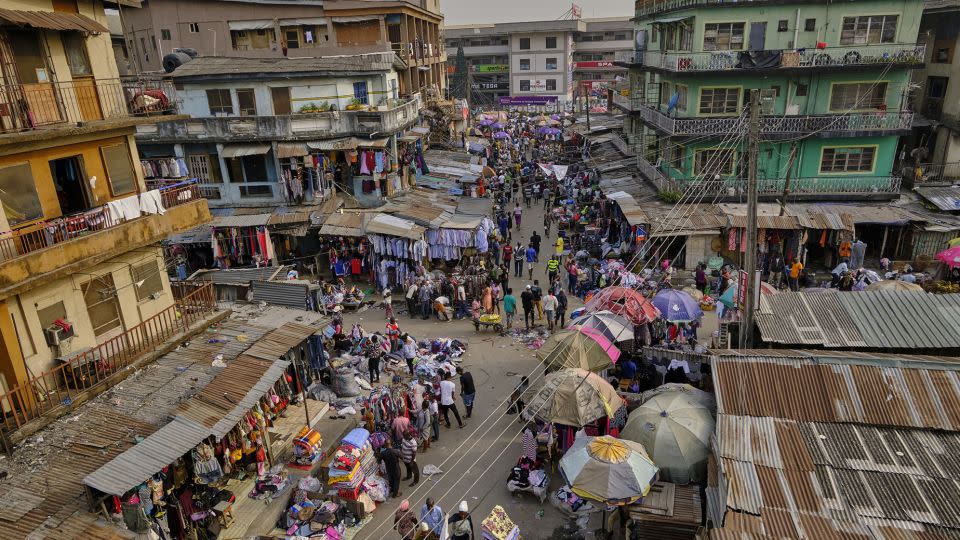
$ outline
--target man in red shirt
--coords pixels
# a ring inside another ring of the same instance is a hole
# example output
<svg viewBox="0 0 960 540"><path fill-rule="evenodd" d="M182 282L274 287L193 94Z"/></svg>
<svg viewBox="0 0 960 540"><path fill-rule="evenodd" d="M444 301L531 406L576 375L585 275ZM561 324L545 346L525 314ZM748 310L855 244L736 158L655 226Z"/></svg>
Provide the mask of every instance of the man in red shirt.
<svg viewBox="0 0 960 540"><path fill-rule="evenodd" d="M507 242L502 249L502 255L504 263L505 263L509 269L513 254L513 247Z"/></svg>

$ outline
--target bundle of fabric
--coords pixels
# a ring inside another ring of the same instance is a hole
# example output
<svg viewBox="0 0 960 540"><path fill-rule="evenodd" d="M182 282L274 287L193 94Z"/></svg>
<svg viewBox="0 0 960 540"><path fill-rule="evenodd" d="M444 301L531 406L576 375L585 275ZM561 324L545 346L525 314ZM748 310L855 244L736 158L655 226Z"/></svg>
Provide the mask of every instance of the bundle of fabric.
<svg viewBox="0 0 960 540"><path fill-rule="evenodd" d="M522 457L517 464L512 469L507 481L507 488L511 493L520 491L524 491L532 493L538 497L542 503L546 499L550 481L541 460L532 460L526 457Z"/></svg>
<svg viewBox="0 0 960 540"><path fill-rule="evenodd" d="M550 498L553 505L566 515L579 515L591 513L601 509L588 500L576 495L569 487L565 485L555 492L551 494Z"/></svg>
<svg viewBox="0 0 960 540"><path fill-rule="evenodd" d="M520 538L520 531L518 526L514 523L501 506L497 505L492 510L490 514L481 523L482 537L485 540L516 540Z"/></svg>

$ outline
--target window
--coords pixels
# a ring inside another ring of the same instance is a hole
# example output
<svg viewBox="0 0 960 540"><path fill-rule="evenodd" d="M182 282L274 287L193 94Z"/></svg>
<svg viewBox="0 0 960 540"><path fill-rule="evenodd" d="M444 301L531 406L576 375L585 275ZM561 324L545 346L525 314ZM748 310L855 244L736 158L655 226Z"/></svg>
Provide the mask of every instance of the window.
<svg viewBox="0 0 960 540"><path fill-rule="evenodd" d="M155 52L157 52L158 48L157 47L157 41L154 35L151 35L150 38L151 44L154 51Z"/></svg>
<svg viewBox="0 0 960 540"><path fill-rule="evenodd" d="M299 31L295 30L289 30L285 32L286 43L287 49L295 49L299 48Z"/></svg>
<svg viewBox="0 0 960 540"><path fill-rule="evenodd" d="M546 58L546 70L556 70L558 69L558 65L557 58Z"/></svg>
<svg viewBox="0 0 960 540"><path fill-rule="evenodd" d="M557 81L554 79L547 79L546 82L546 91L556 91L557 89Z"/></svg>
<svg viewBox="0 0 960 540"><path fill-rule="evenodd" d="M362 81L353 83L354 95L362 104L368 104L368 96L367 81Z"/></svg>
<svg viewBox="0 0 960 540"><path fill-rule="evenodd" d="M705 175L711 177L718 174L724 176L729 176L734 174L734 167L735 151L732 149L706 149L697 151L695 155L694 175Z"/></svg>
<svg viewBox="0 0 960 540"><path fill-rule="evenodd" d="M615 40L621 40L619 41L630 39L626 33L616 33L614 37Z"/></svg>
<svg viewBox="0 0 960 540"><path fill-rule="evenodd" d="M945 97L949 79L948 77L936 77L932 76L927 78L927 98L942 99Z"/></svg>
<svg viewBox="0 0 960 540"><path fill-rule="evenodd" d="M161 29L161 40L168 41L172 39L170 30L168 29Z"/></svg>
<svg viewBox="0 0 960 540"><path fill-rule="evenodd" d="M704 51L728 50L739 50L743 48L744 40L744 31L745 23L710 23L705 25L704 41L703 48Z"/></svg>
<svg viewBox="0 0 960 540"><path fill-rule="evenodd" d="M688 95L688 90L687 86L678 84L676 87L677 102L676 103L676 109L680 111L687 111Z"/></svg>
<svg viewBox="0 0 960 540"><path fill-rule="evenodd" d="M256 116L257 114L255 94L253 89L238 89L237 91L238 111L241 116Z"/></svg>
<svg viewBox="0 0 960 540"><path fill-rule="evenodd" d="M198 33L200 32L199 25L198 23L189 23L189 32L192 33Z"/></svg>
<svg viewBox="0 0 960 540"><path fill-rule="evenodd" d="M844 17L840 40L840 45L892 43L895 41L898 15L873 15L872 16Z"/></svg>
<svg viewBox="0 0 960 540"><path fill-rule="evenodd" d="M887 82L864 82L862 83L855 83L833 84L829 110L836 111L882 108L885 104Z"/></svg>
<svg viewBox="0 0 960 540"><path fill-rule="evenodd" d="M91 76L92 72L85 44L85 39L81 33L77 32L62 32L61 38L69 68L72 76Z"/></svg>
<svg viewBox="0 0 960 540"><path fill-rule="evenodd" d="M520 68L518 68L522 71L527 71L531 69L530 60L528 59L520 59L519 64Z"/></svg>
<svg viewBox="0 0 960 540"><path fill-rule="evenodd" d="M519 38L519 48L522 50L528 50L531 48L530 45L530 38Z"/></svg>
<svg viewBox="0 0 960 540"><path fill-rule="evenodd" d="M935 49L932 57L932 63L951 63L951 48L947 47L941 47Z"/></svg>
<svg viewBox="0 0 960 540"><path fill-rule="evenodd" d="M9 225L13 225L42 218L43 212L29 163L21 163L0 168L0 197Z"/></svg>
<svg viewBox="0 0 960 540"><path fill-rule="evenodd" d="M233 109L230 90L226 89L210 89L206 91L210 114L214 116L229 114L233 114Z"/></svg>
<svg viewBox="0 0 960 540"><path fill-rule="evenodd" d="M529 92L530 90L530 80L520 80L519 83L519 90L522 92Z"/></svg>
<svg viewBox="0 0 960 540"><path fill-rule="evenodd" d="M700 114L736 114L739 107L741 88L702 88L700 92L699 111Z"/></svg>
<svg viewBox="0 0 960 540"><path fill-rule="evenodd" d="M239 30L237 31L233 31L233 34L238 38L246 38L247 34L245 30Z"/></svg>
<svg viewBox="0 0 960 540"><path fill-rule="evenodd" d="M808 84L797 84L796 87L795 96L800 97L804 97L808 95Z"/></svg>
<svg viewBox="0 0 960 540"><path fill-rule="evenodd" d="M187 155L187 162L189 174L192 178L196 178L202 183L222 183L222 178L219 166L219 161L216 154L212 155L203 154Z"/></svg>
<svg viewBox="0 0 960 540"><path fill-rule="evenodd" d="M874 167L874 159L876 151L876 147L872 146L864 147L845 147L823 148L820 167L820 173L872 172Z"/></svg>
<svg viewBox="0 0 960 540"><path fill-rule="evenodd" d="M805 18L804 29L806 31L816 31L816 19L814 18L807 18L806 20Z"/></svg>
<svg viewBox="0 0 960 540"><path fill-rule="evenodd" d="M157 295L162 294L163 288L163 284L160 271L156 259L139 265L132 266L131 271L133 285L138 301L144 301L153 299L153 295Z"/></svg>
<svg viewBox="0 0 960 540"><path fill-rule="evenodd" d="M546 37L545 42L545 48L548 49L556 49L557 47L557 38L555 37Z"/></svg>
<svg viewBox="0 0 960 540"><path fill-rule="evenodd" d="M779 20L778 23L778 32L784 32L788 31L788 20Z"/></svg>
<svg viewBox="0 0 960 540"><path fill-rule="evenodd" d="M660 82L659 92L660 96L660 104L664 107L668 107L671 95L672 95L671 86L670 82Z"/></svg>
<svg viewBox="0 0 960 540"><path fill-rule="evenodd" d="M664 142L662 149L663 160L671 167L679 171L683 171L683 159L685 149L683 145L675 144L664 138Z"/></svg>
<svg viewBox="0 0 960 540"><path fill-rule="evenodd" d="M100 336L122 325L117 294L112 274L108 273L81 284L81 290L93 330L95 336Z"/></svg>
<svg viewBox="0 0 960 540"><path fill-rule="evenodd" d="M136 177L132 165L130 151L126 142L114 145L100 147L101 153L112 194L117 196L133 192L136 186Z"/></svg>

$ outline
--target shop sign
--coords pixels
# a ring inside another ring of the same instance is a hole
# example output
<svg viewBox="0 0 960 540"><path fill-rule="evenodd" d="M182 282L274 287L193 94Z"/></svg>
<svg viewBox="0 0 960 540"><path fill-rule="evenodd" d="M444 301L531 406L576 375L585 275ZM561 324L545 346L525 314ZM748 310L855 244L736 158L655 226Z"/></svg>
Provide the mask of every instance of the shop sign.
<svg viewBox="0 0 960 540"><path fill-rule="evenodd" d="M471 85L473 90L509 90L509 82L473 82Z"/></svg>
<svg viewBox="0 0 960 540"><path fill-rule="evenodd" d="M479 73L505 73L509 72L509 65L499 64L479 64L471 66L473 71Z"/></svg>
<svg viewBox="0 0 960 540"><path fill-rule="evenodd" d="M554 103L558 102L558 96L505 96L499 98L499 104L509 106L543 105Z"/></svg>
<svg viewBox="0 0 960 540"><path fill-rule="evenodd" d="M577 62L573 65L575 69L588 69L607 68L611 68L616 67L612 61L584 61L582 62Z"/></svg>

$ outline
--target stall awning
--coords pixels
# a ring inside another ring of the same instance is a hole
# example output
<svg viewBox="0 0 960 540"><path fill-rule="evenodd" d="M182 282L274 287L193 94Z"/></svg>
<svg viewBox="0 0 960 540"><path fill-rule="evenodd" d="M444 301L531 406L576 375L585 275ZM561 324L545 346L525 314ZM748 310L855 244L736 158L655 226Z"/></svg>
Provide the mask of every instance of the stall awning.
<svg viewBox="0 0 960 540"><path fill-rule="evenodd" d="M227 158L234 158L246 156L263 155L269 152L271 148L271 144L235 144L223 146L222 157Z"/></svg>
<svg viewBox="0 0 960 540"><path fill-rule="evenodd" d="M328 21L323 17L304 17L302 18L292 18L280 19L279 23L281 27L286 26L301 26L322 25L326 25Z"/></svg>
<svg viewBox="0 0 960 540"><path fill-rule="evenodd" d="M408 143L414 143L421 138L419 136L415 134L413 135L405 135L398 138L398 141Z"/></svg>
<svg viewBox="0 0 960 540"><path fill-rule="evenodd" d="M389 215L381 214L374 217L366 226L366 233L371 234L380 234L415 240L421 239L426 229L418 225L411 221Z"/></svg>
<svg viewBox="0 0 960 540"><path fill-rule="evenodd" d="M337 17L332 17L333 23L355 23L360 22L375 21L379 20L379 16L341 16Z"/></svg>
<svg viewBox="0 0 960 540"><path fill-rule="evenodd" d="M343 212L345 213L334 212L327 217L319 232L320 235L329 236L363 237L362 225L364 220L364 215L353 212Z"/></svg>
<svg viewBox="0 0 960 540"><path fill-rule="evenodd" d="M681 16L677 17L671 17L658 19L651 21L651 24L662 24L678 22L683 20L692 18L692 16Z"/></svg>
<svg viewBox="0 0 960 540"><path fill-rule="evenodd" d="M259 214L232 216L218 216L213 218L211 225L215 227L254 227L267 225L273 214L266 213L264 214Z"/></svg>
<svg viewBox="0 0 960 540"><path fill-rule="evenodd" d="M423 135L427 135L430 131L431 130L427 127L419 126L415 126L409 129L410 132L417 133Z"/></svg>
<svg viewBox="0 0 960 540"><path fill-rule="evenodd" d="M18 10L4 9L0 8L0 20L16 25L42 29L62 31L78 31L96 33L109 33L108 28L88 17L75 13Z"/></svg>
<svg viewBox="0 0 960 540"><path fill-rule="evenodd" d="M351 137L345 137L345 138L316 141L310 141L305 144L312 150L326 151L351 150L357 148L357 140Z"/></svg>
<svg viewBox="0 0 960 540"><path fill-rule="evenodd" d="M361 139L357 138L356 141L356 146L360 148L386 148L389 138L375 139Z"/></svg>
<svg viewBox="0 0 960 540"><path fill-rule="evenodd" d="M245 20L243 21L228 21L228 26L231 31L268 29L273 28L273 20Z"/></svg>
<svg viewBox="0 0 960 540"><path fill-rule="evenodd" d="M278 143L277 150L277 157L280 159L305 156L309 154L309 151L305 143Z"/></svg>

